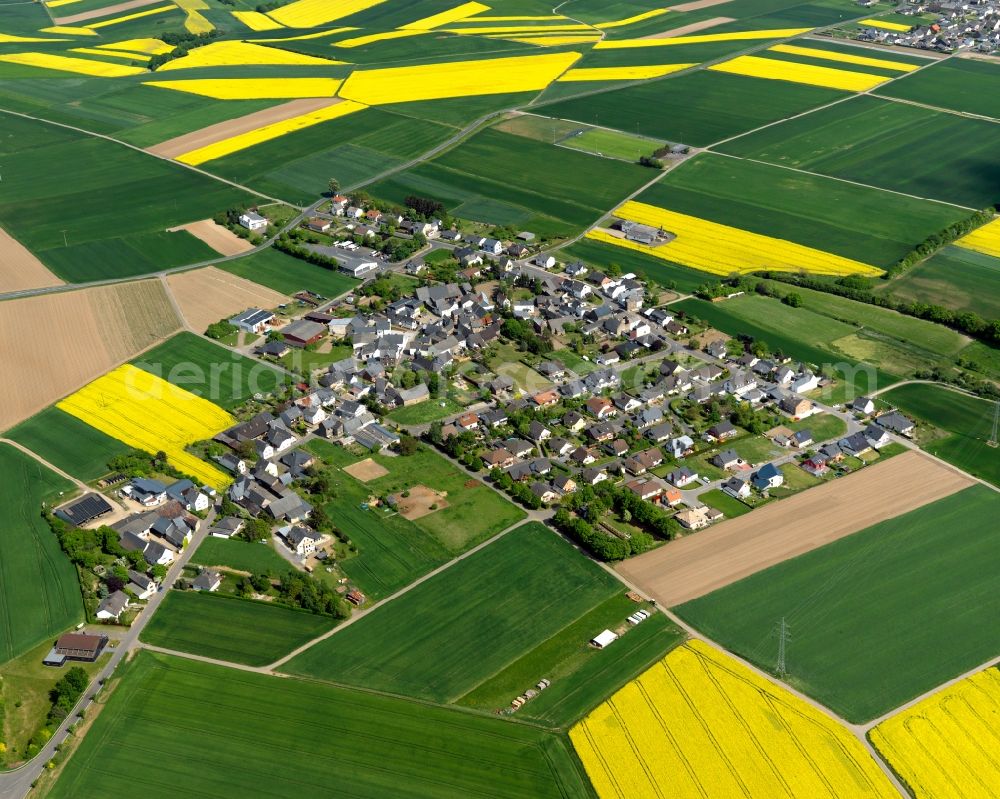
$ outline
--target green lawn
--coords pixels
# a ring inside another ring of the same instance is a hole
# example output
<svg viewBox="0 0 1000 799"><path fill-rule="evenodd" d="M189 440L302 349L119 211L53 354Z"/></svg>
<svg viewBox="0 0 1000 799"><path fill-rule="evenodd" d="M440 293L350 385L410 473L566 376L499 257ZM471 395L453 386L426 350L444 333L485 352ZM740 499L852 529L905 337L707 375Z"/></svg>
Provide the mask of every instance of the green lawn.
<svg viewBox="0 0 1000 799"><path fill-rule="evenodd" d="M144 354L133 362L137 366L229 410L238 406L257 393L270 394L283 381L284 375L269 365L245 357L189 332L182 332Z"/></svg>
<svg viewBox="0 0 1000 799"><path fill-rule="evenodd" d="M5 201L0 202L0 224L62 278L74 282L139 275L167 267L211 259L218 254L186 232L166 233L170 227L210 216L240 202L251 202L254 197L196 172L109 141L37 121L3 114L0 118L0 152L4 165ZM73 214L53 213L54 208L74 208Z"/></svg>
<svg viewBox="0 0 1000 799"><path fill-rule="evenodd" d="M879 94L968 113L982 115L1000 119L1000 96L993 90L998 74L997 64L980 60L952 58L941 62L908 77L883 85L876 90Z"/></svg>
<svg viewBox="0 0 1000 799"><path fill-rule="evenodd" d="M773 669L778 645L772 634L775 623L785 618L793 633L787 654L789 682L854 723L869 720L1000 653L1000 630L993 622L1000 610L1000 548L996 547L994 519L1000 510L1000 496L986 487L977 485L773 567L675 609L679 615L708 636L765 669Z"/></svg>
<svg viewBox="0 0 1000 799"><path fill-rule="evenodd" d="M865 183L922 197L928 197L977 208L985 207L1000 201L1000 195L990 169L1000 158L1000 142L996 139L994 123L864 95L748 135L721 146L723 152ZM962 140L963 147L942 151L937 143L943 140ZM924 164L924 169L909 169L912 163Z"/></svg>
<svg viewBox="0 0 1000 799"><path fill-rule="evenodd" d="M5 436L21 444L39 455L53 465L83 481L93 481L109 472L107 464L113 457L131 452L130 447L54 406L51 406L6 432Z"/></svg>
<svg viewBox="0 0 1000 799"><path fill-rule="evenodd" d="M675 78L650 81L626 88L566 100L541 107L541 112L551 116L601 126L612 127L630 133L702 147L831 102L843 96L842 92L824 88L731 75L703 70ZM662 51L674 50L669 56L684 60L683 47L649 48L658 63L667 60ZM617 57L629 57L629 64L636 63L636 50L623 50ZM596 52L594 62L583 66L607 66L611 64L597 62ZM612 57L610 53L602 57L603 62Z"/></svg>
<svg viewBox="0 0 1000 799"><path fill-rule="evenodd" d="M622 589L618 581L579 554L575 549L541 525L531 522L394 601L293 659L286 668L293 673L443 702L456 700Z"/></svg>
<svg viewBox="0 0 1000 799"><path fill-rule="evenodd" d="M650 156L664 144L661 140L645 138L615 131L594 128L560 141L559 145L607 157L636 163L641 156Z"/></svg>
<svg viewBox="0 0 1000 799"><path fill-rule="evenodd" d="M58 504L60 494L70 494L74 488L71 483L43 467L34 459L7 444L0 444L0 539L0 663L14 658L83 620L83 605L75 569L62 551L56 538L40 514L43 503Z"/></svg>
<svg viewBox="0 0 1000 799"><path fill-rule="evenodd" d="M415 405L398 408L390 412L386 418L401 425L416 425L427 424L461 412L464 407L448 397L441 398L437 397Z"/></svg>
<svg viewBox="0 0 1000 799"><path fill-rule="evenodd" d="M941 305L954 310L978 313L986 319L1000 318L1000 259L960 247L948 246L929 259L917 265L889 283L885 290L899 299Z"/></svg>
<svg viewBox="0 0 1000 799"><path fill-rule="evenodd" d="M751 511L751 508L739 500L727 494L720 489L713 489L699 495L698 500L708 506L724 513L726 518L735 518Z"/></svg>
<svg viewBox="0 0 1000 799"><path fill-rule="evenodd" d="M360 282L341 272L315 265L286 254L273 248L268 248L244 257L218 264L218 268L248 279L287 295L292 295L303 290L310 290L329 298L338 296L354 289Z"/></svg>
<svg viewBox="0 0 1000 799"><path fill-rule="evenodd" d="M256 542L252 543L237 539L224 539L208 536L191 557L191 563L212 567L221 567L255 573L266 572L281 574L292 570L292 566L276 552L270 542L266 545Z"/></svg>
<svg viewBox="0 0 1000 799"><path fill-rule="evenodd" d="M969 215L967 210L803 172L793 171L763 163L704 153L689 160L639 195L639 201L759 234L793 242L885 269L930 235Z"/></svg>
<svg viewBox="0 0 1000 799"><path fill-rule="evenodd" d="M900 411L917 421L931 425L944 433L943 437L931 431L918 429L918 443L931 453L978 477L1000 486L1000 453L986 444L991 434L994 411L993 403L933 385L912 384L892 389L881 395L881 399L896 406Z"/></svg>
<svg viewBox="0 0 1000 799"><path fill-rule="evenodd" d="M806 429L810 431L815 442L819 443L835 438L841 438L847 431L847 426L843 418L827 413L822 413L796 421L790 421L782 424L794 431Z"/></svg>
<svg viewBox="0 0 1000 799"><path fill-rule="evenodd" d="M636 627L626 624L627 617L645 605L638 605L623 594L618 593L579 618L458 700L458 704L491 712L508 707L512 699L545 678L552 684L515 713L515 718L526 718L564 727L569 726L682 640L684 634L661 613L656 613ZM605 628L625 632L612 646L600 651L589 644L589 640Z"/></svg>
<svg viewBox="0 0 1000 799"><path fill-rule="evenodd" d="M331 618L264 602L238 599L204 592L171 590L142 632L141 640L149 644L208 657L254 666L264 666L331 628L335 621Z"/></svg>
<svg viewBox="0 0 1000 799"><path fill-rule="evenodd" d="M142 651L122 671L122 679L49 795L54 799L110 796L139 790L146 799L171 799L179 795L210 795L223 799L294 796L306 799L348 796L372 799L466 799L477 796L499 799L562 799L595 796L566 738L531 727L396 699L307 682L236 671ZM167 770L146 768L151 752L170 752L177 758ZM289 757L290 752L309 753L301 757Z"/></svg>

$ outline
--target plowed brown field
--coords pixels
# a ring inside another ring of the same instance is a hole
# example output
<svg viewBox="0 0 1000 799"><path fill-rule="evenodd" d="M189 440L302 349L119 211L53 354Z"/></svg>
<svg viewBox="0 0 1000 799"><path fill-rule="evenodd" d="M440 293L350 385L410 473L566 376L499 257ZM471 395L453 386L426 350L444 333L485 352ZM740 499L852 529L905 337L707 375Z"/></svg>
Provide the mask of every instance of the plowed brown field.
<svg viewBox="0 0 1000 799"><path fill-rule="evenodd" d="M256 307L268 309L290 301L284 295L240 277L212 267L170 275L167 281L182 314L195 332L202 333L210 324L232 316L246 309Z"/></svg>

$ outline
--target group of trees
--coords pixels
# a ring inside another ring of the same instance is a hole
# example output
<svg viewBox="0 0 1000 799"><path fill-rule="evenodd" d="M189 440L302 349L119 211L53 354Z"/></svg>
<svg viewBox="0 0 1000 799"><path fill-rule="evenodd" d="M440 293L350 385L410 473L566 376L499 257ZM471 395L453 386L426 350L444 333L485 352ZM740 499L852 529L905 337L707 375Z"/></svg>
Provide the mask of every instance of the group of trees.
<svg viewBox="0 0 1000 799"><path fill-rule="evenodd" d="M299 244L288 234L283 234L274 241L275 248L287 254L308 262L328 269L335 270L341 265L337 259L310 250Z"/></svg>
<svg viewBox="0 0 1000 799"><path fill-rule="evenodd" d="M105 525L92 529L77 528L56 516L50 510L45 509L43 516L70 561L81 568L89 570L99 565L109 566L120 559L124 560L128 567L144 572L150 569L141 551L126 551L121 545L117 531ZM108 574L108 581L125 576L122 571L111 570ZM109 590L117 590L124 587L124 582L115 586Z"/></svg>
<svg viewBox="0 0 1000 799"><path fill-rule="evenodd" d="M236 584L236 591L238 595L245 598L257 594L267 594L275 597L277 601L287 606L304 610L317 615L325 615L340 619L347 618L350 614L350 608L344 599L340 597L330 585L306 573L291 570L277 577L267 572L262 572L240 577Z"/></svg>
<svg viewBox="0 0 1000 799"><path fill-rule="evenodd" d="M432 218L439 218L444 212L444 207L442 203L433 199L414 195L409 195L404 198L404 205L413 212L414 215L423 220L428 220Z"/></svg>
<svg viewBox="0 0 1000 799"><path fill-rule="evenodd" d="M186 56L191 49L210 43L222 34L220 30L214 29L203 33L195 34L185 31L178 31L166 32L160 35L160 39L166 44L173 46L173 51L153 56L147 65L151 71L155 71L168 62Z"/></svg>
<svg viewBox="0 0 1000 799"><path fill-rule="evenodd" d="M602 561L610 561L623 560L633 554L631 541L614 536L595 528L592 524L582 518L573 515L564 508L559 508L552 520L553 525L561 532L582 546L596 558Z"/></svg>
<svg viewBox="0 0 1000 799"><path fill-rule="evenodd" d="M522 505L530 509L540 509L543 504L540 498L530 489L530 485L526 482L514 481L508 473L498 468L493 468L490 473L490 478L494 485L505 492Z"/></svg>
<svg viewBox="0 0 1000 799"><path fill-rule="evenodd" d="M526 321L512 317L508 317L503 322L501 328L502 335L518 344L528 352L539 355L544 355L549 353L554 349L551 340L534 332L530 323Z"/></svg>
<svg viewBox="0 0 1000 799"><path fill-rule="evenodd" d="M29 759L37 755L41 748L48 742L59 725L70 713L89 685L89 678L85 670L77 665L68 669L64 675L58 680L49 692L50 707L44 725L36 731L29 741L24 754L24 759ZM0 762L4 762L2 755L6 748L0 748Z"/></svg>
<svg viewBox="0 0 1000 799"><path fill-rule="evenodd" d="M924 260L932 255L940 249L992 220L994 215L994 209L990 208L973 213L968 217L952 224L940 231L929 236L904 256L886 271L884 278L890 279L903 273L917 263Z"/></svg>
<svg viewBox="0 0 1000 799"><path fill-rule="evenodd" d="M216 340L222 340L238 332L238 328L226 320L221 320L211 324L206 328L205 335L209 338Z"/></svg>

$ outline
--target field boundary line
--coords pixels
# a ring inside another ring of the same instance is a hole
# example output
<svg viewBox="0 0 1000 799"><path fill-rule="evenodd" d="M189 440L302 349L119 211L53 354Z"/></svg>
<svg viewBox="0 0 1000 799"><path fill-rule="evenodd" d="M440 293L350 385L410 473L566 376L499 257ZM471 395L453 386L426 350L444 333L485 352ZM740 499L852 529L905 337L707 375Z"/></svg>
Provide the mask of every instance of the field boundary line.
<svg viewBox="0 0 1000 799"><path fill-rule="evenodd" d="M918 107L937 112L996 124L1000 124L1000 119L985 115L945 108L904 98L895 97L879 94L874 89L864 93L879 99ZM899 79L907 76L903 75Z"/></svg>

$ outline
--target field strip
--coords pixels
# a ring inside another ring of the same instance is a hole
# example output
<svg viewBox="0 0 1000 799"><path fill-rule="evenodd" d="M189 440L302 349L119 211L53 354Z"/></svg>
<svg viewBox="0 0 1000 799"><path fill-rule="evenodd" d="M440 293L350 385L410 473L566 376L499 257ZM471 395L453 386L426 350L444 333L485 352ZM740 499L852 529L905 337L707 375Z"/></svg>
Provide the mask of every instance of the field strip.
<svg viewBox="0 0 1000 799"><path fill-rule="evenodd" d="M701 10L707 8L713 7L731 2L731 0L694 0L668 7L667 10L673 12L684 12Z"/></svg>
<svg viewBox="0 0 1000 799"><path fill-rule="evenodd" d="M651 552L623 562L616 570L668 608L704 595L785 560L800 555L848 535L950 495L975 483L973 479L914 450L788 498L766 505L742 517L721 522L715 526L667 544Z"/></svg>
<svg viewBox="0 0 1000 799"><path fill-rule="evenodd" d="M0 227L0 292L14 291L63 285L63 281L50 272L36 256Z"/></svg>
<svg viewBox="0 0 1000 799"><path fill-rule="evenodd" d="M734 22L735 18L723 17L714 17L712 18L691 23L687 25L642 37L640 39L664 39L687 35L723 24ZM726 3L730 0L724 0Z"/></svg>
<svg viewBox="0 0 1000 799"><path fill-rule="evenodd" d="M254 249L253 245L246 239L241 238L227 228L210 219L206 219L171 228L167 228L167 232L175 232L183 230L194 236L223 256L231 256L244 254Z"/></svg>
<svg viewBox="0 0 1000 799"><path fill-rule="evenodd" d="M212 267L207 267L164 277L171 297L193 332L201 335L210 324L252 307L272 308L289 301L288 297L246 279Z"/></svg>
<svg viewBox="0 0 1000 799"><path fill-rule="evenodd" d="M1000 119L993 117L950 109L937 106L912 100L879 94L875 90L866 93L878 99L904 104L910 105L934 111L971 119L991 122L995 124L1000 124ZM904 74L895 80L901 80L908 76Z"/></svg>
<svg viewBox="0 0 1000 799"><path fill-rule="evenodd" d="M0 444L4 444L17 449L35 460L51 471L55 473L74 484L81 492L88 493L96 493L107 501L114 507L115 503L102 493L64 471L43 458L36 453L20 443L9 439L0 437Z"/></svg>
<svg viewBox="0 0 1000 799"><path fill-rule="evenodd" d="M143 8L163 1L161 0L127 0L129 1L114 5L62 17L53 17L53 21L58 25L69 25L79 22L113 15L118 13Z"/></svg>

